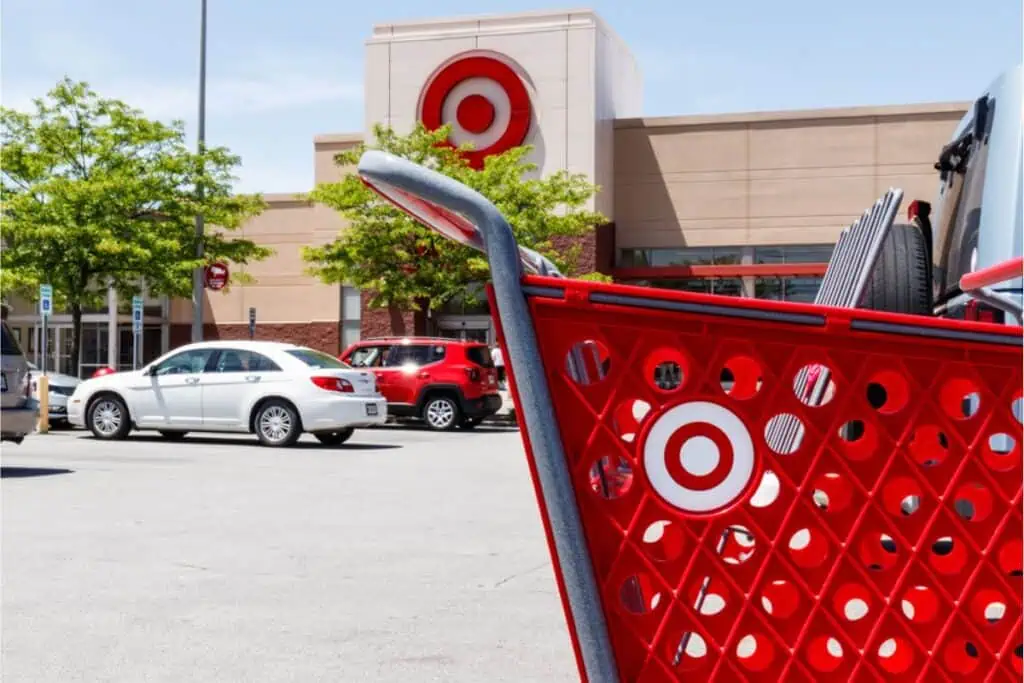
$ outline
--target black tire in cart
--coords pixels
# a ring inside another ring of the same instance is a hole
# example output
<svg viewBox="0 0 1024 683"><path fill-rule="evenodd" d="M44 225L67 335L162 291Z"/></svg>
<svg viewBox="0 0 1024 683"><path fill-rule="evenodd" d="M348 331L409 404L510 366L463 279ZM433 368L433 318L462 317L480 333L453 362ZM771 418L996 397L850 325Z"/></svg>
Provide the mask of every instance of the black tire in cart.
<svg viewBox="0 0 1024 683"><path fill-rule="evenodd" d="M861 308L894 313L929 316L933 314L931 273L929 253L924 233L917 226L910 224L894 224L891 228L879 256L872 276L864 293Z"/></svg>

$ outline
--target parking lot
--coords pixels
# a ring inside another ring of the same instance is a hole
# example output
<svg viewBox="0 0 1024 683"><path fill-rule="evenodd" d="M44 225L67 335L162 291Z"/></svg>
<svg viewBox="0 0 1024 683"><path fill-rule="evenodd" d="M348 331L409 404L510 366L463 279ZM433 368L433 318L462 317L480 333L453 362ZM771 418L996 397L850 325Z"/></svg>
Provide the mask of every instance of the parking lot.
<svg viewBox="0 0 1024 683"><path fill-rule="evenodd" d="M441 434L412 429L383 428L361 431L345 446L328 449L306 436L296 449L261 449L254 439L194 436L178 444L139 434L122 443L100 443L81 431L36 435L3 450L3 679L12 683L51 681L566 681L575 679L575 668L518 432L499 428Z"/></svg>

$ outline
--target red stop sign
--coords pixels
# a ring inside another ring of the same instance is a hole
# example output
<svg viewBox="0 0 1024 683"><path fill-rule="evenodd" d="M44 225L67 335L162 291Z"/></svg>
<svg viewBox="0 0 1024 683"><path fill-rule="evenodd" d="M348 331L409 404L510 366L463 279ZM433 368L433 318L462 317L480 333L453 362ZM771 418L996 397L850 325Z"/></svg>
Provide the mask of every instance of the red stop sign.
<svg viewBox="0 0 1024 683"><path fill-rule="evenodd" d="M205 270L205 283L206 287L212 290L221 290L227 285L229 278L229 269L227 264L220 262L208 264Z"/></svg>

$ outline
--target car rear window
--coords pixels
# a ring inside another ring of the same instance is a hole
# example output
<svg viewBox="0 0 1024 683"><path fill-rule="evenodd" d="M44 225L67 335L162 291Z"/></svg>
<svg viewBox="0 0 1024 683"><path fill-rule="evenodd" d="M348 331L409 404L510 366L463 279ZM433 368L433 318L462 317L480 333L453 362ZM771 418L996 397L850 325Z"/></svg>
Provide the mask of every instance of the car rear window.
<svg viewBox="0 0 1024 683"><path fill-rule="evenodd" d="M12 355L19 356L23 355L19 345L17 341L6 322L2 322L2 348L0 348L0 353L5 356Z"/></svg>
<svg viewBox="0 0 1024 683"><path fill-rule="evenodd" d="M418 367L443 360L446 354L445 345L402 345L392 346L384 362L384 367L401 367L414 366Z"/></svg>
<svg viewBox="0 0 1024 683"><path fill-rule="evenodd" d="M487 368L495 367L494 366L489 347L482 346L471 346L466 349L466 354L469 360L477 365Z"/></svg>
<svg viewBox="0 0 1024 683"><path fill-rule="evenodd" d="M319 369L349 369L351 366L328 354L308 348L288 349L288 354L296 358L308 366Z"/></svg>

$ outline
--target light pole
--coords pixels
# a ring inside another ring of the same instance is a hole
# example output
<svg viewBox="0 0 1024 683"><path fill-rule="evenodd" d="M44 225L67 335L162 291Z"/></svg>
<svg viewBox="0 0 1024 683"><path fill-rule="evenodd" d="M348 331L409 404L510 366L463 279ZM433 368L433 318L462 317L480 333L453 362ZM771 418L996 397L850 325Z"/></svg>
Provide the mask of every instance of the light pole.
<svg viewBox="0 0 1024 683"><path fill-rule="evenodd" d="M201 0L200 62L199 71L198 137L197 149L201 156L205 150L206 64L207 4L207 0ZM192 303L193 307L192 342L203 341L203 303L205 284L205 275L204 268L201 264L193 271L193 280ZM202 214L198 213L195 220L196 248L196 257L201 261L203 257L204 218ZM197 194L201 203L204 190L201 180L197 186ZM200 170L201 175L203 170L201 165Z"/></svg>

